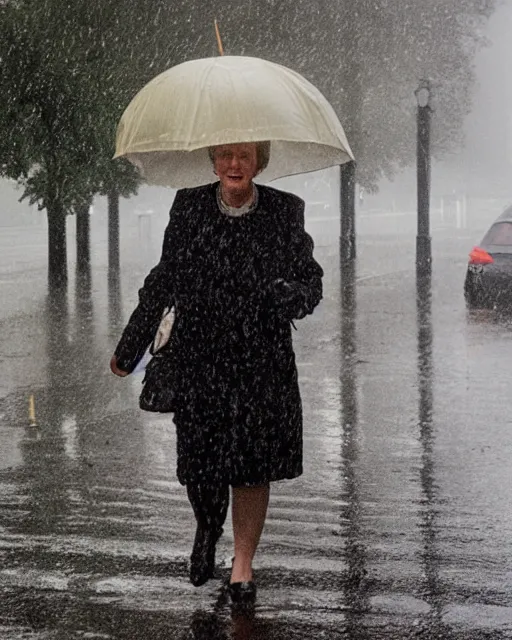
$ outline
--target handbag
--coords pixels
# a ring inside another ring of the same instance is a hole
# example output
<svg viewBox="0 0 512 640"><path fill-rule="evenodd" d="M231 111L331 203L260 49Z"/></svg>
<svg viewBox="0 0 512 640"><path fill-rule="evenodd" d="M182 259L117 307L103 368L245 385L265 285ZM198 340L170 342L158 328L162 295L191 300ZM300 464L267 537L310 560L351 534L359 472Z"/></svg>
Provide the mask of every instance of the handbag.
<svg viewBox="0 0 512 640"><path fill-rule="evenodd" d="M168 344L175 319L175 306L165 308L154 338L149 350L153 356L146 367L144 378L142 382L143 386L139 399L139 407L145 411L165 413L174 412L174 385L173 364L172 360L167 353L161 350Z"/></svg>

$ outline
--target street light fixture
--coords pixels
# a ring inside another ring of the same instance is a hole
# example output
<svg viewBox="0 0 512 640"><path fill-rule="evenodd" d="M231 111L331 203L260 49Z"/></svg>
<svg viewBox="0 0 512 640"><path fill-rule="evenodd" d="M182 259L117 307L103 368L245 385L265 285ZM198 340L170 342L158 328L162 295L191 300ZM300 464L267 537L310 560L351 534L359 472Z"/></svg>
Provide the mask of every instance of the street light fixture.
<svg viewBox="0 0 512 640"><path fill-rule="evenodd" d="M429 106L430 96L430 86L428 81L422 81L419 88L415 92L416 97L417 101L419 107L425 107Z"/></svg>
<svg viewBox="0 0 512 640"><path fill-rule="evenodd" d="M431 170L430 147L430 126L431 110L430 106L431 88L429 80L422 80L418 88L415 92L418 107L417 112L417 228L416 258L417 274L422 275L430 274L431 266L430 208L430 178Z"/></svg>

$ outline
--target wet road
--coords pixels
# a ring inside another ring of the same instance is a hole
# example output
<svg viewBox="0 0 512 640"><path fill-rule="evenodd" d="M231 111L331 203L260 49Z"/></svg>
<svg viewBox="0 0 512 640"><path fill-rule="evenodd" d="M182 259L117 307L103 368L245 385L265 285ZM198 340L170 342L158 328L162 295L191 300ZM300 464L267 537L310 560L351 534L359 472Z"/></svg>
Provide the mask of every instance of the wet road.
<svg viewBox="0 0 512 640"><path fill-rule="evenodd" d="M96 264L90 281L72 282L68 300L48 302L43 294L44 272L36 250L18 268L0 260L4 305L0 320L0 498L0 638L73 639L77 638L178 639L252 638L256 640L429 638L454 639L512 638L512 511L510 502L512 437L512 406L509 370L512 359L512 319L492 313L468 315L462 296L465 255L480 233L441 228L435 230L433 283L416 282L413 264L414 236L404 227L375 229L363 223L357 270L345 273L341 288L335 247L318 247L318 257L326 268L326 298L317 313L301 323L296 342L305 415L305 476L273 487L268 520L255 565L260 596L254 617L232 616L221 587L231 555L231 526L219 543L219 578L196 590L187 582L187 561L195 528L184 491L175 480L174 432L168 417L140 413L135 409L141 378L117 380L107 372L108 358L144 270L140 263L127 265L122 296L116 283L107 284L103 264ZM34 393L38 427L28 427L28 396Z"/></svg>

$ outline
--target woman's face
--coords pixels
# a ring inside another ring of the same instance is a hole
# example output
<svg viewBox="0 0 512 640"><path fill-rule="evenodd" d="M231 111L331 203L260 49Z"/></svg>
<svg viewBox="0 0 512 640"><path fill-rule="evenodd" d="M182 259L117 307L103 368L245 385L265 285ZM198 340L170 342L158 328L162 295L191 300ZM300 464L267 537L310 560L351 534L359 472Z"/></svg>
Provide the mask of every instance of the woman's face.
<svg viewBox="0 0 512 640"><path fill-rule="evenodd" d="M257 148L256 143L242 143L216 146L214 150L214 169L221 183L223 190L228 193L237 194L243 194L248 192L252 186L252 180L258 174Z"/></svg>

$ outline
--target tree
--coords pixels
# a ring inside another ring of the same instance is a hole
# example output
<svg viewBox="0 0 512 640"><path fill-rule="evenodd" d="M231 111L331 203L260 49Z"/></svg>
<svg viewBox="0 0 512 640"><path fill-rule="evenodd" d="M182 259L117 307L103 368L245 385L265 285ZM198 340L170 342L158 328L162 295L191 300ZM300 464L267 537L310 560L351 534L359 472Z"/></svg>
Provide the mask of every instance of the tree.
<svg viewBox="0 0 512 640"><path fill-rule="evenodd" d="M48 261L49 281L52 286L64 286L67 280L65 219L67 214L82 211L88 206L95 194L108 192L114 183L121 193L129 194L134 191L138 180L135 170L126 162L112 162L115 123L120 114L119 102L113 100L107 88L109 70L101 45L84 48L80 26L80 17L72 3L61 3L56 0L20 0L6 4L0 8L0 18L3 36L0 48L2 71L0 82L0 174L16 180L24 187L24 197L46 210L48 218Z"/></svg>

